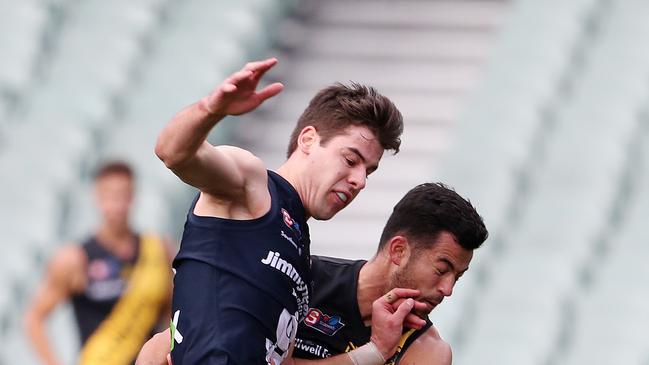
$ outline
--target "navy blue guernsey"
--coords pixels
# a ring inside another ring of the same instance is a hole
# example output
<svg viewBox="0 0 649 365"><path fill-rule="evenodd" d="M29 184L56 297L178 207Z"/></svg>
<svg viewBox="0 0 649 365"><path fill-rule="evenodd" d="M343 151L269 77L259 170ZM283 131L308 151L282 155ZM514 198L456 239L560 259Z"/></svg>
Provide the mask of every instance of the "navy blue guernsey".
<svg viewBox="0 0 649 365"><path fill-rule="evenodd" d="M198 216L193 213L198 196L194 201L188 213L180 249L173 263L176 273L174 279L172 334L172 360L175 365L190 364L267 364L272 360L279 365L297 332L297 323L304 318L308 310L311 281L309 248L310 240L305 211L299 196L290 183L274 172L268 170L268 186L271 197L271 208L264 216L250 220L235 220Z"/></svg>

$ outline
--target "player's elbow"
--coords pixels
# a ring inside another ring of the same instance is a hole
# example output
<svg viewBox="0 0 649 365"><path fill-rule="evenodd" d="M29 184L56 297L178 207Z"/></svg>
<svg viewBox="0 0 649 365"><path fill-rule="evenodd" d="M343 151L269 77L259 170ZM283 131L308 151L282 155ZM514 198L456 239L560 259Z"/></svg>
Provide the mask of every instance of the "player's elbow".
<svg viewBox="0 0 649 365"><path fill-rule="evenodd" d="M189 157L189 156L181 151L173 148L172 143L161 136L157 140L154 152L159 159L163 162L165 166L171 170L177 169L185 163Z"/></svg>

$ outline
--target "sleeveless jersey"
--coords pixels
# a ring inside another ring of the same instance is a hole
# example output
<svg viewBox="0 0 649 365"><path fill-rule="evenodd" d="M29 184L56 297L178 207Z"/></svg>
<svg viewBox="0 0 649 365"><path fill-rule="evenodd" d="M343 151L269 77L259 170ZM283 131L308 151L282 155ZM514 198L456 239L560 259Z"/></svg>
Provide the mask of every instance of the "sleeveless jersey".
<svg viewBox="0 0 649 365"><path fill-rule="evenodd" d="M101 246L93 235L83 243L82 247L87 257L87 284L84 292L72 296L71 300L81 339L81 344L85 343L88 338L97 328L100 324L110 313L114 306L125 291L132 268L139 255L139 237L136 252L133 258L125 261L116 257Z"/></svg>
<svg viewBox="0 0 649 365"><path fill-rule="evenodd" d="M293 356L298 358L309 359L320 359L350 351L369 342L372 329L363 323L358 305L357 294L359 273L361 268L367 261L361 260L354 261L335 258L312 256L313 293L309 311L303 322L299 324ZM427 324L421 330L409 330L405 331L395 355L385 363L389 365L397 365L407 348L413 342L433 324L427 320Z"/></svg>
<svg viewBox="0 0 649 365"><path fill-rule="evenodd" d="M145 341L149 339L157 324L163 309L168 303L170 291L170 269L166 251L159 237L152 235L143 235L138 238L135 256L129 260L122 260L114 256L100 245L96 238L91 238L82 246L88 258L87 271L87 284L83 293L73 296L71 300L80 331L82 346L79 357L79 363L85 365L100 365L104 364L121 365L132 364Z"/></svg>
<svg viewBox="0 0 649 365"><path fill-rule="evenodd" d="M172 360L175 365L206 363L213 364L267 364L271 360L280 363L294 338L298 322L307 314L310 292L310 241L305 211L299 196L290 183L274 172L268 170L268 186L271 197L271 209L261 217L250 220L236 220L199 216L193 213L198 196L189 209L179 252L173 263L175 269L172 319Z"/></svg>

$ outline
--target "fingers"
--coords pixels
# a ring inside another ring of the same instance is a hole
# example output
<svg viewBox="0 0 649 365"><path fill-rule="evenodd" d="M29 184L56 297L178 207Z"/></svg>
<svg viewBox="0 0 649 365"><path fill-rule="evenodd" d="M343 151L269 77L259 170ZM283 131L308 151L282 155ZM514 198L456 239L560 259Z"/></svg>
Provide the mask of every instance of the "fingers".
<svg viewBox="0 0 649 365"><path fill-rule="evenodd" d="M426 321L418 316L412 313L409 313L406 317L404 321L404 326L410 328L419 329L423 327L426 323Z"/></svg>
<svg viewBox="0 0 649 365"><path fill-rule="evenodd" d="M262 101L274 96L278 94L282 91L284 87L283 84L279 83L274 83L272 84L267 86L256 94L260 97Z"/></svg>
<svg viewBox="0 0 649 365"><path fill-rule="evenodd" d="M229 77L225 81L221 86L221 91L224 93L233 93L238 90L238 86L245 81L250 81L256 84L266 71L279 62L274 57L263 61L250 62L241 70L236 72ZM276 95L283 90L283 85L280 83L274 83L269 85L256 94L263 100L264 100Z"/></svg>
<svg viewBox="0 0 649 365"><path fill-rule="evenodd" d="M402 298L419 296L421 293L420 291L415 289L401 288L395 288L391 290L393 292L398 296Z"/></svg>
<svg viewBox="0 0 649 365"><path fill-rule="evenodd" d="M423 312L427 310L428 309L428 305L424 302L422 302L415 300L414 307L413 309L416 311L420 311Z"/></svg>
<svg viewBox="0 0 649 365"><path fill-rule="evenodd" d="M260 61L256 61L247 63L242 70L246 70L257 73L264 73L278 63L278 60L275 58L271 58L264 60Z"/></svg>
<svg viewBox="0 0 649 365"><path fill-rule="evenodd" d="M389 304L393 304L398 300L404 298L408 298L415 297L421 294L419 290L402 288L394 288L380 298L386 303Z"/></svg>
<svg viewBox="0 0 649 365"><path fill-rule="evenodd" d="M249 70L241 70L236 72L226 79L221 86L222 92L227 93L231 93L237 90L237 85L249 78L253 75L253 72Z"/></svg>
<svg viewBox="0 0 649 365"><path fill-rule="evenodd" d="M403 322L406 317L410 312L414 306L414 299L410 298L409 298L403 302L397 309L394 314L395 319L399 321L399 322Z"/></svg>
<svg viewBox="0 0 649 365"><path fill-rule="evenodd" d="M167 364L169 365L173 365L172 362L171 355L169 354L167 354Z"/></svg>
<svg viewBox="0 0 649 365"><path fill-rule="evenodd" d="M278 63L278 60L275 58L270 58L266 60L248 63L244 68L244 70L248 70L253 72L252 79L256 81L260 80L267 71Z"/></svg>

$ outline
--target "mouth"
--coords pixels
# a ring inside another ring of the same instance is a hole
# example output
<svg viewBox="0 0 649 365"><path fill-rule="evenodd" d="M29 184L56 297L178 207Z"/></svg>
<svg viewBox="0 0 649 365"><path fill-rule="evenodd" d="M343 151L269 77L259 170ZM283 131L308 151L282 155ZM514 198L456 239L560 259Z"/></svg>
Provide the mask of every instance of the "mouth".
<svg viewBox="0 0 649 365"><path fill-rule="evenodd" d="M431 311L438 306L441 302L441 301L430 300L426 300L426 304L427 303L429 307L428 311L430 312Z"/></svg>
<svg viewBox="0 0 649 365"><path fill-rule="evenodd" d="M343 204L347 204L347 203L349 200L349 196L342 192L335 192L336 195Z"/></svg>

